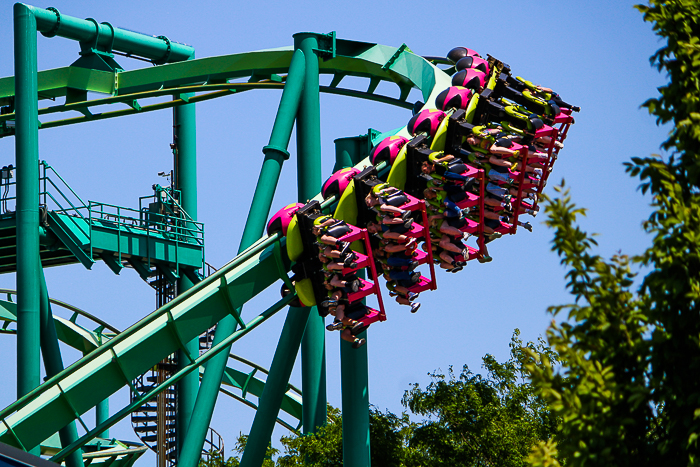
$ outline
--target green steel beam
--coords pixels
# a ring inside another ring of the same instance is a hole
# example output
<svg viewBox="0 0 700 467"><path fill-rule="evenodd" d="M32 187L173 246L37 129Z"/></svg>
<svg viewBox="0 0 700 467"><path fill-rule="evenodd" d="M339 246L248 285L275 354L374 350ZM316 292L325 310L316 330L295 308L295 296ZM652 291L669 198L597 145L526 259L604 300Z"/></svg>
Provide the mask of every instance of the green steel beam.
<svg viewBox="0 0 700 467"><path fill-rule="evenodd" d="M343 465L347 467L367 467L371 466L369 426L368 355L368 344L358 349L353 349L351 343L341 340L340 346L341 366L341 383L343 426ZM357 165L368 155L370 133L366 135L335 140L336 160L336 170ZM368 338L366 331L358 337Z"/></svg>
<svg viewBox="0 0 700 467"><path fill-rule="evenodd" d="M37 30L47 37L59 36L80 42L88 50L96 50L107 53L115 51L134 56L142 57L150 60L157 64L176 62L189 59L194 53L194 49L190 46L171 41L163 36L153 36L114 27L106 22L98 24L94 19L85 20L61 14L56 8L44 9L26 5L21 5L30 12L36 19Z"/></svg>
<svg viewBox="0 0 700 467"><path fill-rule="evenodd" d="M53 99L66 96L70 90L111 94L115 94L115 73L69 66L39 72L37 76L37 92L36 96L40 99ZM0 103L15 95L15 84L12 77L0 78Z"/></svg>
<svg viewBox="0 0 700 467"><path fill-rule="evenodd" d="M38 114L37 97L37 57L36 52L37 34L36 21L30 9L23 4L14 4L14 42L15 80L16 135L15 139L17 176L17 199L16 203L17 219L17 271L16 280L18 293L17 380L17 394L19 399L40 384L40 315L39 204Z"/></svg>
<svg viewBox="0 0 700 467"><path fill-rule="evenodd" d="M263 150L265 156L247 220L242 236L240 250L245 249L263 233L283 163L288 157L287 149L303 87L305 72L304 54L300 52L294 54L287 84L284 89L270 139L269 143ZM220 387L227 358L224 356L213 359L206 368L195 406L197 417L192 419L180 457L180 464L184 467L194 467L198 464L203 444ZM215 345L225 339L236 330L236 322L232 316L228 316L217 324L214 341ZM276 413L271 423L275 425ZM251 441L258 438L251 436Z"/></svg>
<svg viewBox="0 0 700 467"><path fill-rule="evenodd" d="M320 108L319 89L319 58L316 51L319 47L318 35L313 33L298 33L293 36L295 47L303 52L306 58L306 75L304 83L304 89L297 116L297 147L298 155L297 162L298 196L299 201L304 203L313 198L320 190L322 181L321 176ZM314 307L310 312L302 343L303 433L315 433L317 428L326 424L327 415L326 410L327 405L325 359L325 329L323 320Z"/></svg>
<svg viewBox="0 0 700 467"><path fill-rule="evenodd" d="M109 417L109 398L105 398L96 405L95 420L95 425L98 426L106 421ZM96 434L96 437L108 439L109 437L109 428L105 428L103 431Z"/></svg>
<svg viewBox="0 0 700 467"><path fill-rule="evenodd" d="M181 193L180 204L193 221L197 221L197 169L196 136L196 111L195 102L173 108L173 140L174 170L174 186ZM183 378L177 385L177 428L176 432L177 452L181 453L188 428L192 417L199 388L199 374L192 372ZM186 350L178 350L178 369L182 369L189 363L188 359L199 354L199 335L193 339L186 343ZM182 293L194 286L194 281L182 274L177 283L177 294ZM186 101L195 94L188 93L179 96Z"/></svg>
<svg viewBox="0 0 700 467"><path fill-rule="evenodd" d="M38 76L39 83L38 98L53 98L66 95L75 91L92 91L105 93L116 97L83 102L70 102L65 105L42 109L42 114L58 111L85 110L90 106L118 102L129 103L139 97L138 93L145 97L172 94L201 91L218 86L234 86L239 90L267 87L279 87L280 83L226 83L231 79L243 78L255 73L268 75L287 72L293 50L282 48L194 60L145 69L123 72L118 74L70 67L40 72ZM322 86L321 91L369 99L410 109L413 104L405 101L407 90L413 87L420 89L426 102L442 89L450 85L450 77L426 60L405 50L386 68L386 63L396 55L398 49L380 45L338 40L336 57L320 63L319 73L332 74L335 78L331 86ZM393 82L401 88L402 98L396 99L366 91L338 88L337 85L344 76L356 76L369 78L372 83L382 81ZM166 108L186 103L179 98L170 102L96 114L88 111L86 116L43 123L42 128L46 128ZM0 79L0 105L15 94L13 77ZM194 101L228 95L229 90L207 96L193 96ZM14 118L13 114L0 115L0 121Z"/></svg>
<svg viewBox="0 0 700 467"><path fill-rule="evenodd" d="M59 373L64 369L57 335L52 312L45 278L43 273L43 269L39 267L41 275L40 320L40 329L42 354L47 377L52 377ZM78 437L76 426L74 421L59 430L60 441L63 447L67 446L76 441ZM83 467L82 452L76 451L66 458L66 467Z"/></svg>
<svg viewBox="0 0 700 467"><path fill-rule="evenodd" d="M62 307L74 314L69 320L57 316L53 317L57 336L60 341L77 350L85 355L119 334L118 330L107 323L80 309L64 302L49 297L49 303ZM222 388L221 392L248 406L257 410L258 406L244 397L251 395L260 398L264 389L266 382L250 375L254 373L269 374L267 369L251 361L234 354L230 354L229 359L246 365L251 370L243 371L230 367L225 368L223 384L242 391L244 398ZM293 385L288 385L280 409L295 418L300 426L302 414L301 409L301 391ZM9 325L16 322L16 303L0 299L0 326L6 334L15 332ZM107 399L96 406L97 411L103 410L102 414L97 414L98 425L109 418ZM278 418L276 422L292 431L296 431L299 427L293 426ZM91 324L80 325L75 322L80 315L91 320ZM0 289L0 294L14 295L17 291L6 289ZM86 325L99 327L94 331L87 329ZM108 334L104 334L104 330L109 330ZM97 436L108 439L108 436ZM205 370L200 367L200 373Z"/></svg>
<svg viewBox="0 0 700 467"><path fill-rule="evenodd" d="M348 41L339 41L337 51L334 45L333 54L335 58L321 62L321 71L328 73L361 76L376 80L379 75L383 79L395 82L402 88L402 98L406 99L404 90L413 85L417 85L423 92L424 98L430 95L434 88L436 74L434 70L426 72L425 62L416 61L410 53L387 47ZM135 79L130 83L131 76L124 76L123 87L118 88L123 92L143 86L138 81L139 76L134 75ZM168 78L170 84L178 85L184 82L182 77L171 75ZM217 82L217 77L211 70L207 70L206 82ZM300 185L300 197L308 199L320 188L320 175L318 181L318 187L314 190L310 190L310 196L301 195L303 189ZM325 387L322 391L324 400L323 407L323 421L319 423L307 423L307 425L323 424L325 420ZM316 103L318 100L318 71L316 77ZM317 35L310 35L299 41L304 42L309 37L313 39ZM146 83L146 87L154 85L154 80L150 78L150 84ZM320 138L320 124L316 134L316 139ZM318 59L314 56L315 67L319 66ZM276 53L280 51L263 51L261 55L265 53ZM195 69L189 69L190 74L199 71ZM279 64L269 65L269 61L266 65L273 68ZM393 50L390 57L386 52ZM23 116L19 114L15 116L19 119ZM363 62L372 62L368 67L366 63ZM319 410L311 410L317 414ZM321 359L322 368L324 355ZM307 421L312 419L307 415ZM300 115L305 114L302 109ZM320 163L316 169L320 170ZM321 322L321 336L323 335ZM151 73L148 69L146 74ZM228 70L223 73L229 74ZM376 65L380 65L379 70ZM243 72L242 76L247 73Z"/></svg>
<svg viewBox="0 0 700 467"><path fill-rule="evenodd" d="M178 382L185 376L218 355L232 344L250 332L290 303L297 295L290 294L269 308L253 319L242 329L235 332L227 338L196 359L186 367L177 371L162 384L156 386L148 392L140 396L100 425L89 431L74 443L63 449L49 460L60 462L73 452L94 438L98 432L112 426L142 405L152 399L172 385Z"/></svg>
<svg viewBox="0 0 700 467"><path fill-rule="evenodd" d="M114 73L91 70L87 72L72 66L39 72L38 96L55 97L68 95L68 89L99 92L115 95L122 95L203 84L224 84L230 80L249 77L255 72L267 74L283 74L288 71L294 48L285 48L257 51L191 60L161 66ZM390 82L403 86L407 85L421 89L426 100L438 80L450 80L449 76L421 57L408 52L403 53L396 65L389 70L381 69L386 57L394 53L397 48L376 44L368 44L369 48L365 52L357 54L350 49L346 55L339 55L330 60L325 60L319 64L319 73L337 76L353 76ZM11 77L0 79L0 100L13 96L15 92ZM353 41L339 40L338 43L357 44Z"/></svg>
<svg viewBox="0 0 700 467"><path fill-rule="evenodd" d="M187 342L211 327L228 313L230 303L237 308L279 279L277 260L271 246L280 239L278 234L261 240L212 275L69 367L0 412L0 441L17 447L31 449L74 419L75 415L68 407L82 414L147 370L156 362L179 349L181 345L178 336ZM285 262L282 269L289 270L289 264Z"/></svg>
<svg viewBox="0 0 700 467"><path fill-rule="evenodd" d="M137 108L131 107L124 109L98 113L93 113L88 110L90 107L116 103L126 103L134 100L133 95L142 98L150 98L165 94L171 94L181 88L175 88L165 91L155 91L140 93L123 97L118 97L45 108L39 110L39 116L57 112L78 111L85 115L65 119L42 122L40 130L75 124L155 111L170 108L189 103L201 102L253 89L280 89L284 88L284 83L262 82L255 83L234 83L223 85L211 85L191 86L187 87L196 91L220 88L225 90L195 96L190 98L186 101L182 99L174 99L170 101L141 106ZM351 89L333 88L326 86L320 86L320 92L364 99L413 110L414 103L399 99L364 92ZM0 122L14 119L15 113L0 115ZM7 135L0 134L0 138Z"/></svg>
<svg viewBox="0 0 700 467"><path fill-rule="evenodd" d="M241 467L257 467L261 465L265 457L266 451L271 439L275 421L286 391L287 383L290 377L308 319L310 308L298 308L290 307L273 359L269 375L264 388L243 455L240 462Z"/></svg>
<svg viewBox="0 0 700 467"><path fill-rule="evenodd" d="M349 467L367 467L371 466L370 447L369 408L368 369L368 350L369 342L358 349L353 349L351 343L342 340L340 344L341 362L341 381L343 428L343 465ZM357 336L368 339L367 330Z"/></svg>

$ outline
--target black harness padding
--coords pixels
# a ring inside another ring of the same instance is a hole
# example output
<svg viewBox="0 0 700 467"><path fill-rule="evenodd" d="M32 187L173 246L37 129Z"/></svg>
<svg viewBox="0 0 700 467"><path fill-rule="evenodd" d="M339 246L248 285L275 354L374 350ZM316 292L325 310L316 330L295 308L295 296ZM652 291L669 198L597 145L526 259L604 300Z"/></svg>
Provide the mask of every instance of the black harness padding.
<svg viewBox="0 0 700 467"><path fill-rule="evenodd" d="M319 202L315 200L310 202L298 210L296 214L300 233L304 247L304 251L294 267L306 278L310 279L319 314L324 317L330 313L326 307L321 306L321 302L327 299L327 291L324 286L325 276L322 269L323 265L318 258L319 249L315 244L317 237L312 233L312 229L315 219L322 215Z"/></svg>
<svg viewBox="0 0 700 467"><path fill-rule="evenodd" d="M401 192L396 193L392 194L387 197L380 197L379 199L389 205L396 207L398 207L408 202L408 198L405 193Z"/></svg>
<svg viewBox="0 0 700 467"><path fill-rule="evenodd" d="M423 192L427 186L427 181L422 175L421 167L423 163L429 160L429 156L432 152L427 144L426 138L421 135L407 143L406 162L406 179L404 189L405 192L415 197L423 199Z"/></svg>
<svg viewBox="0 0 700 467"><path fill-rule="evenodd" d="M351 232L351 228L343 221L338 221L336 224L332 225L325 230L326 234L335 238L339 238L345 235L350 232Z"/></svg>

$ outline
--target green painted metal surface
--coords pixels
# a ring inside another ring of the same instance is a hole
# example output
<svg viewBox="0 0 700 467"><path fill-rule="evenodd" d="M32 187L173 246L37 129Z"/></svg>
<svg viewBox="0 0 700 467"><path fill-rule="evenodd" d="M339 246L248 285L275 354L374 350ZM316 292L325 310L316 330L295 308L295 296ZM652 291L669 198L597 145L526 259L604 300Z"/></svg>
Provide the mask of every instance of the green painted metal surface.
<svg viewBox="0 0 700 467"><path fill-rule="evenodd" d="M15 97L16 121L16 132L15 143L17 175L17 269L16 282L19 293L17 313L18 319L17 354L17 397L23 396L40 384L40 319L39 204L38 124L37 83L36 23L30 10L22 4L14 4L14 37L15 81L18 91Z"/></svg>
<svg viewBox="0 0 700 467"><path fill-rule="evenodd" d="M168 384L160 384L134 400L103 423L89 431L75 443L55 455L51 460L56 461L61 461L68 455L95 437L97 433L109 427L126 416L137 408L166 390L169 385L177 383L190 372L195 370L235 342L255 329L273 315L288 305L296 296L288 295L248 322L242 324L242 329L238 330L189 364L184 368L171 375L168 380Z"/></svg>
<svg viewBox="0 0 700 467"><path fill-rule="evenodd" d="M57 336L60 341L84 354L88 354L120 333L117 329L86 312L56 299L50 299L51 304L72 312L69 319L54 315L53 318ZM230 353L228 360L232 364L236 362L242 363L247 369L241 370L230 366L225 369L222 384L230 389L221 388L221 392L256 410L259 406L251 400L250 395L259 398L262 394L266 382L255 375L268 375L266 369L246 359ZM298 430L301 424L302 411L301 391L292 385L288 385L283 389L284 396L280 409L291 416L296 422L293 426L278 417L276 422L292 430ZM16 334L16 303L10 300L11 296L15 295L15 290L0 289L0 294L7 294L8 299L0 301L0 333ZM102 422L108 418L108 414L101 419ZM232 390L240 391L240 395L236 394ZM200 375L205 370L200 367ZM83 322L78 324L78 318Z"/></svg>
<svg viewBox="0 0 700 467"><path fill-rule="evenodd" d="M18 447L30 449L75 418L74 412L82 414L147 370L155 362L181 348L182 344L200 334L277 280L280 274L271 246L278 238L271 237L261 241L205 280L74 364L38 388L0 412L0 441ZM288 270L290 264L283 264L283 270Z"/></svg>
<svg viewBox="0 0 700 467"><path fill-rule="evenodd" d="M116 51L149 59L156 64L186 60L195 53L191 46L170 41L167 37L148 35L115 27L108 23L98 23L94 20L89 19L85 20L62 14L55 8L43 9L27 5L21 5L35 18L37 30L47 37L59 36L80 42L83 53L88 52L101 52L107 55L112 51Z"/></svg>
<svg viewBox="0 0 700 467"><path fill-rule="evenodd" d="M180 205L193 221L197 221L197 162L196 139L196 108L194 102L173 108L173 143L174 167L173 176L175 189L180 191ZM177 385L177 428L176 432L177 452L181 452L194 409L199 386L199 375L193 372L183 378ZM199 337L191 340L185 344L186 349L178 350L178 368L183 369L189 356L198 354L199 348ZM177 293L181 294L192 287L195 282L183 274L177 281ZM183 95L185 99L194 96L193 92ZM195 226L184 224L188 229Z"/></svg>
<svg viewBox="0 0 700 467"><path fill-rule="evenodd" d="M249 441L241 459L241 467L254 467L262 465L267 448L270 443L275 419L284 399L284 390L290 377L311 309L290 307L273 359L268 380L261 397L259 408L250 431ZM304 407L302 402L302 417Z"/></svg>
<svg viewBox="0 0 700 467"><path fill-rule="evenodd" d="M290 68L288 83L282 97L268 145L263 148L265 158L249 215L246 225L247 235L252 237L264 227L269 212L283 162L290 156L287 150L302 94L306 72L305 54L298 49L294 54ZM298 353L305 320L304 316L300 316L295 309L290 308L273 360L266 388L263 393L250 432L250 442L247 446L242 459L243 465L254 464L264 457L279 410L285 410L284 405L286 390L295 358ZM256 215L256 203L266 214L263 219ZM298 421L302 418L302 407L299 403ZM295 335L289 326L300 327ZM244 236L242 243L248 241Z"/></svg>
<svg viewBox="0 0 700 467"><path fill-rule="evenodd" d="M224 273L214 275L222 281L219 288L209 280L143 320L119 337L63 372L29 397L20 400L1 413L0 440L30 447L37 436L31 437L40 416L64 421L83 410L100 403L111 392L128 383L130 377L153 364L160 352L180 350L185 356L193 352L186 346L187 332L223 320L241 322L237 314L241 305L277 274L269 254L259 252L249 270L243 260ZM176 112L194 102L248 89L280 87L281 83L231 83L227 81L251 76L256 80L288 71L292 57L292 49L284 48L196 60L118 74L73 66L40 73L39 84L29 91L21 86L25 101L28 95L44 98L66 96L66 104L32 112L35 116L71 110L80 110L84 117L46 122L45 128L180 105ZM416 87L422 91L424 101L432 100L434 91L449 86L449 78L425 60L413 54L404 46L396 48L360 42L337 40L306 33L300 36L297 46L307 50L307 64L313 71L307 78L305 104L299 113L300 127L299 147L312 156L300 159L300 198L304 201L314 196L320 187L320 123L317 124L319 90L371 99L412 108L407 100L410 89ZM137 226L120 225L105 219L88 222L89 255L81 256L85 251L84 232L70 216L56 214L52 220L62 230L53 233L64 245L79 246L72 255L88 267L98 257L106 260L116 273L122 267L110 254L137 261L143 251L149 259L175 264L175 269L189 261L181 247L183 243L164 232L158 237L148 232L145 244ZM314 386L304 405L305 431L313 431L325 422L325 354L322 323L313 309L305 335L305 386ZM374 94L381 80L393 82L400 88L401 98L394 99ZM364 77L369 80L366 91L339 88L346 75ZM40 30L51 35L59 32L50 16L60 17L60 13L41 10ZM287 145L273 144L272 137L265 159L281 166ZM0 106L14 95L14 79L0 79ZM117 101L125 103L128 110L93 114L92 107ZM137 99L173 94L172 102L143 106ZM0 116L0 123L7 121L26 119L26 108L18 105L18 113ZM281 342L298 337L302 328L296 322L282 337ZM223 379L239 387L244 374L223 372ZM318 73L333 74L332 85L320 88L318 84ZM244 393L265 392L259 384L246 382L241 388ZM101 92L113 96L103 100L87 101L87 91ZM241 245L252 243L262 229L250 229ZM73 336L76 344L88 348L87 334ZM79 20L67 16L75 30L66 37L79 34ZM91 395L89 389L98 382L108 388ZM286 406L284 401L270 404L270 409ZM53 242L49 233L41 239L46 244ZM12 134L0 128L0 137ZM228 335L219 342L226 342L235 336ZM267 385L268 392L281 384ZM196 92L209 92L209 95L192 95ZM318 41L312 47L304 41ZM39 128L30 132L33 138ZM0 313L9 313L10 306Z"/></svg>
<svg viewBox="0 0 700 467"><path fill-rule="evenodd" d="M368 348L369 343L358 349L353 349L351 344L341 339L340 346L341 368L341 397L343 420L343 465L349 467L367 467L371 465L369 414ZM337 139L335 143L336 161L336 170L347 167L355 166L368 156L371 146L371 138L374 133L370 130L367 135ZM358 336L368 340L368 329Z"/></svg>
<svg viewBox="0 0 700 467"><path fill-rule="evenodd" d="M282 166L286 153L303 88L306 64L304 53L295 53L290 70L289 86L285 86L269 143L263 150L265 156L243 233L239 251L246 248L263 232L271 206ZM180 456L180 463L184 466L195 466L199 461L206 429L209 425L225 367L225 357L217 357L207 366L195 407L198 417L192 420L187 439ZM216 345L235 331L236 323L232 317L225 317L217 326L214 343ZM265 403L261 412L256 413L256 420L264 416L272 426L280 408ZM279 391L282 386L286 387L289 378L283 381L276 380L278 371L273 371L270 376L274 383L267 388L275 387ZM258 436L252 436L252 446L260 444L267 446L268 441ZM296 353L296 349L290 349L286 351Z"/></svg>
<svg viewBox="0 0 700 467"><path fill-rule="evenodd" d="M117 73L80 69L76 71L69 67L39 72L39 96L54 98L88 90L107 94L113 97L86 101L71 101L62 105L56 105L40 110L40 115L73 110L82 111L83 116L60 120L42 122L42 128L46 128L161 109L228 95L239 90L283 87L282 83L231 83L227 81L258 75L273 75L287 72L291 62L293 48L273 49L192 60L155 67ZM431 63L405 49L398 53L399 49L382 45L337 39L335 58L320 60L319 73L333 75L332 85L320 87L320 91L379 101L408 108L413 108L413 102L407 102L408 92L413 86L420 90L426 102L434 98L436 93L450 85L450 78ZM380 81L393 82L399 87L401 95L399 99L374 93ZM368 78L367 89L341 88L342 80L348 76ZM14 94L13 78L0 78L0 104ZM149 106L142 103L133 106L139 99L172 95L176 97L173 101ZM98 106L123 102L126 109L101 113ZM212 91L207 95L179 98L187 93ZM13 113L0 116L0 123L15 118ZM7 136L13 132L0 132L0 136Z"/></svg>
<svg viewBox="0 0 700 467"><path fill-rule="evenodd" d="M297 165L298 201L305 203L319 193L321 186L321 145L319 79L319 59L316 51L319 47L319 35L311 33L299 33L294 35L295 47L303 51L306 58L306 75L304 83L304 89L297 116L297 142L298 152ZM311 307L303 337L301 358L303 402L303 433L314 433L318 427L325 425L327 420L326 408L327 404L325 362L325 328L323 319L318 313L316 307Z"/></svg>
<svg viewBox="0 0 700 467"><path fill-rule="evenodd" d="M196 239L186 238L179 234L140 226L136 219L133 224L100 219L87 219L48 211L49 226L45 229L48 235L46 243L51 242L51 248L42 248L41 256L44 267L79 262L89 269L96 260L113 260L115 265L120 264L120 259L133 259L142 263L146 266L159 264L174 270L180 267L199 269L203 264L203 238ZM0 219L0 272L10 272L16 269L15 243L17 238L15 218Z"/></svg>
<svg viewBox="0 0 700 467"><path fill-rule="evenodd" d="M60 349L52 312L45 278L43 273L43 269L39 268L41 275L40 322L41 350L47 377L51 377L61 372L64 368ZM61 445L65 447L76 441L78 437L75 422L73 421L59 430L59 436L61 441ZM83 467L83 460L80 451L76 451L66 458L66 467Z"/></svg>
<svg viewBox="0 0 700 467"><path fill-rule="evenodd" d="M37 95L40 100L57 98L66 96L69 90L73 90L106 94L113 94L115 90L115 73L70 66L38 72L37 78ZM0 99L7 98L15 95L15 83L13 77L0 79Z"/></svg>
<svg viewBox="0 0 700 467"><path fill-rule="evenodd" d="M148 448L142 444L126 441L121 441L114 439L102 438L98 438L91 441L84 446L83 461L87 464L95 466L124 467L130 467ZM61 444L58 435L55 435L41 443L41 456L53 456L61 450Z"/></svg>

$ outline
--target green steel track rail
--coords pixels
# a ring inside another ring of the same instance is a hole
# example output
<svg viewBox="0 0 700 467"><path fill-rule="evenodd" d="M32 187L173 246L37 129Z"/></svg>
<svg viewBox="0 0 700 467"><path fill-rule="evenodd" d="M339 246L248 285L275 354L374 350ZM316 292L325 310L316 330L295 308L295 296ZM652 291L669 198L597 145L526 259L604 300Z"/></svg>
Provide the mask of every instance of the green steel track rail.
<svg viewBox="0 0 700 467"><path fill-rule="evenodd" d="M166 356L183 347L184 343L204 332L229 313L241 320L234 310L279 279L282 271L289 271L289 262L273 253L273 245L280 241L279 234L262 239L218 271L188 291L146 317L0 412L0 441L26 450L33 448L61 428L118 390ZM73 451L93 437L166 388L164 384L134 402L88 433L68 450ZM247 324L241 321L242 329L229 338L231 342L238 339L288 304L294 297L287 296ZM200 357L190 355L191 361L186 370L179 371L168 380L168 384L173 384L190 371L194 370L224 348L219 344ZM67 453L65 449L56 456L62 459Z"/></svg>
<svg viewBox="0 0 700 467"><path fill-rule="evenodd" d="M67 424L122 387L130 385L133 378L181 346L191 333L200 334L221 318L276 281L289 269L289 261L273 252L281 239L277 234L262 239L196 286L121 333L109 324L78 308L57 300L51 302L72 311L73 315L67 320L57 318L57 332L67 344L89 354L0 412L0 441L28 451ZM247 324L240 321L242 329L188 365L187 370L179 372L80 438L77 444L65 449L54 457L59 460L90 441L95 435L126 417L135 409L178 381L187 373L196 369L232 342L241 337L292 301L294 296L290 294ZM223 388L221 392L256 410L256 405L246 398L247 394L261 396L264 383L253 376L258 371L267 374L265 369L238 356L230 355L234 359L251 367L252 371L246 373L228 367L224 375L224 384L242 391L241 396ZM290 384L280 409L301 421L301 404L297 396L301 392ZM0 319L5 333L13 333L8 327L13 315L6 305L0 308ZM98 323L98 328L91 331L75 323L79 315ZM277 423L293 431L300 429L278 418ZM327 208L335 202L335 196L323 201L322 207ZM102 337L112 337L109 341L97 347ZM12 290L0 289L1 294L14 294ZM168 349L158 349L161 341ZM74 392L79 400L72 402ZM158 341L147 344L150 339Z"/></svg>
<svg viewBox="0 0 700 467"><path fill-rule="evenodd" d="M200 357L188 353L189 363L161 384L131 403L55 455L51 460L60 461L103 431L207 361L290 303L294 297L289 295L246 324L236 312L244 303L284 276L290 261L273 254L274 245L282 241L278 234L260 240L214 274L110 340L0 412L0 441L28 451L76 418L82 423L81 415L124 386L166 356L178 350L187 351L185 344L229 314L239 323L240 329ZM278 75L288 72L293 52L292 47L192 60L150 68L116 73L68 67L38 73L38 98L43 99L67 98L65 104L41 109L40 115L78 110L82 117L44 122L41 127L46 128L166 108L220 97L252 89L283 87L284 77ZM404 46L397 48L355 41L333 40L332 46L319 49L319 73L333 76L330 85L321 87L321 91L377 101L406 108L414 108L407 100L411 89L418 88L425 102L433 101L436 93L450 85L449 75L427 60L412 53ZM0 105L9 105L15 96L14 77L0 79ZM338 86L346 76L365 78L369 81L365 91L342 88ZM395 83L399 90L399 99L374 93L381 82ZM13 134L5 122L15 119L13 112L0 116L0 137ZM93 114L91 108L116 103L126 104L126 109ZM139 100L173 95L173 100L142 106ZM88 92L107 94L112 97L88 100ZM229 82L248 77L248 82ZM197 91L200 95L186 96Z"/></svg>
<svg viewBox="0 0 700 467"><path fill-rule="evenodd" d="M278 89L284 86L283 77L276 74L288 72L293 50L289 48L269 50L198 59L164 65L157 67L116 73L68 67L38 72L39 99L62 97L77 91L85 92L86 99L77 101L67 98L65 104L47 107L39 110L39 116L59 112L78 111L83 116L44 122L40 128L48 128L163 109L185 104L203 101L253 89ZM442 89L449 86L449 76L427 60L410 52L404 47L398 48L338 39L335 58L320 60L319 72L333 76L330 85L319 88L324 92L366 99L412 109L413 103L407 101L411 89L416 88L422 92L424 100L430 99L433 89ZM365 91L338 87L346 76L368 78L368 85ZM0 78L0 104L14 97L14 78ZM382 81L397 84L401 97L396 98L374 93ZM95 113L91 109L101 106L120 103L126 105L125 109ZM140 100L174 95L172 100L142 106ZM87 100L87 91L112 95L110 97ZM0 115L0 123L16 118L14 112ZM249 82L229 82L227 81L249 77ZM188 93L205 93L185 98ZM0 135L9 136L11 131Z"/></svg>
<svg viewBox="0 0 700 467"><path fill-rule="evenodd" d="M58 339L85 355L97 348L120 333L118 329L112 326L87 312L62 301L50 298L51 303L72 312L71 317L67 319L54 315ZM240 391L241 396L228 389L220 388L222 393L249 407L257 410L257 405L245 397L252 395L259 398L262 392L265 382L255 377L258 372L267 375L267 369L249 360L234 354L230 354L229 359L239 362L248 367L246 372L230 367L226 367L223 384ZM301 423L301 391L293 385L289 385L288 393L282 405L281 409L292 416L296 421L295 426L278 417L277 423L292 431L297 431ZM0 333L9 334L15 334L17 330L8 327L16 322L16 304L9 300L10 296L16 295L16 291L9 289L0 289L0 295L8 295L8 300L0 300ZM92 331L83 325L76 323L79 317L86 318L98 326ZM201 367L200 373L204 371Z"/></svg>
<svg viewBox="0 0 700 467"><path fill-rule="evenodd" d="M67 319L53 315L59 340L86 355L121 332L112 326L87 312L64 302L50 298L50 302L72 312L71 317ZM249 394L259 398L262 392L265 382L255 377L255 373L269 374L267 369L249 360L234 354L230 354L229 359L239 362L249 367L249 371L243 371L230 367L226 368L222 384L241 391L241 395L236 394L229 389L221 388L222 393L247 406L257 410L257 405L245 397ZM293 385L289 385L288 394L283 403L281 409L292 416L297 422L294 426L278 417L277 423L292 431L298 431L301 421L301 391ZM9 327L12 323L16 323L15 303L8 300L0 300L0 334L15 334L16 330ZM97 324L97 328L92 331L76 322L79 317L84 317ZM0 294L16 295L16 291L9 289L0 289ZM204 371L201 367L200 373Z"/></svg>

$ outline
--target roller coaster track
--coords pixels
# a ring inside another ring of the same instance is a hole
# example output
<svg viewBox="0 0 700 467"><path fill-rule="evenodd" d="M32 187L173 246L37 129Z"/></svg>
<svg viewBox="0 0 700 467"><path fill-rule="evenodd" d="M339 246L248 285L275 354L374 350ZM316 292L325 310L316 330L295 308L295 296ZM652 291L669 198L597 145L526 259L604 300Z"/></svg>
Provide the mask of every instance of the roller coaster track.
<svg viewBox="0 0 700 467"><path fill-rule="evenodd" d="M86 355L120 333L118 329L101 320L93 315L79 308L59 300L50 298L50 303L72 313L68 319L53 315L59 340ZM229 354L229 360L244 365L244 370L237 369L232 366L227 367L223 382L228 388L221 387L220 392L253 409L257 409L257 405L248 396L260 397L265 381L254 376L258 373L265 375L269 374L267 369L249 360L234 354ZM289 385L289 389L281 409L291 416L290 422L278 417L277 423L294 432L298 431L301 421L301 390L293 385ZM0 333L9 334L15 334L16 330L10 327L16 323L15 304L10 298L16 295L16 290L6 289L0 289L0 295L7 295L7 300L0 300ZM87 319L90 323L80 324L76 321L81 318ZM235 394L234 390L242 394ZM199 373L203 373L202 367Z"/></svg>
<svg viewBox="0 0 700 467"><path fill-rule="evenodd" d="M237 308L279 279L289 268L289 262L280 252L278 236L271 236L258 242L211 276L107 342L0 412L0 441L26 450L37 446L64 425L75 419L82 420L79 416L124 386L132 386L132 380L143 373L151 366L179 349L187 350L184 344L208 329L227 314L232 313L241 324L241 329L229 338L227 343L238 340L288 304L294 297L289 295L246 324L236 312ZM190 363L162 384L116 413L112 417L54 456L54 460L58 460L83 445L98 433L112 425L177 381L190 371L194 371L226 346L219 344L201 356L190 355Z"/></svg>
<svg viewBox="0 0 700 467"><path fill-rule="evenodd" d="M213 326L226 315L233 314L241 329L200 356L189 354L189 363L165 381L135 400L52 457L53 461L59 462L108 428L200 366L292 302L294 295L289 295L246 323L236 311L246 302L280 279L292 287L287 276L290 265L284 246L284 239L277 234L261 239L215 273L121 333L95 318L66 307L75 313L68 321L57 317L57 330L67 344L76 346L85 356L0 412L0 442L26 450L32 449L76 418L84 426L81 415L126 385L133 389L132 381L167 356L179 350L187 351L184 344ZM192 60L144 69L114 73L70 67L44 71L38 74L40 100L66 96L66 103L39 109L40 116L77 110L82 116L42 122L42 129L151 111L225 96L253 89L277 89L283 87L293 53L293 48L276 49ZM333 45L319 51L319 73L333 76L330 83L320 91L376 101L405 108L415 107L408 100L411 89L420 89L424 101L430 104L441 90L450 86L450 76L430 61L412 53L404 46L397 48L355 41L333 40ZM238 359L253 369L250 374L230 372L225 379L239 382L246 375L243 396L237 396L226 389L221 391L250 406L255 406L245 395L263 390L253 373L263 369ZM301 411L294 388L290 387L282 409L299 420ZM368 79L367 88L363 90L338 87L342 80L348 76ZM6 123L15 119L14 112L0 115L0 137L14 135L14 128ZM14 97L14 79L0 78L0 99ZM399 98L374 93L382 81L398 85ZM99 324L93 332L74 323L78 315ZM96 113L98 107L117 103L127 105L125 109ZM172 100L145 105L138 101L172 95ZM87 100L88 92L104 93L112 97ZM3 332L9 332L9 314L3 318ZM289 429L299 428L278 420ZM248 82L230 82L248 77ZM82 91L84 99L76 98Z"/></svg>
<svg viewBox="0 0 700 467"><path fill-rule="evenodd" d="M49 128L164 109L183 104L199 102L255 89L281 89L285 78L277 73L287 73L293 51L291 47L192 60L145 69L115 73L70 67L41 71L38 76L40 98L54 98L67 95L68 89L97 92L111 95L112 97L66 103L39 109L39 115L76 111L84 114L78 117L42 122L40 128ZM449 86L449 77L429 61L410 52L403 46L399 48L337 39L336 57L320 61L320 74L332 75L331 84L319 88L324 92L371 100L410 109L415 105L407 100L411 89L416 88L422 91L424 100L428 100L433 89L441 90ZM367 88L363 90L338 87L346 76L368 78ZM381 81L396 84L401 95L397 98L375 93ZM10 77L0 79L0 99L14 96L14 80ZM143 106L138 100L168 96L177 97L172 100ZM127 108L99 113L92 110L110 104L124 104ZM13 112L0 115L0 124L16 118ZM250 82L228 82L247 77ZM182 95L199 92L203 94L187 97ZM12 131L7 131L0 136L9 136ZM342 55L343 51L354 55Z"/></svg>

